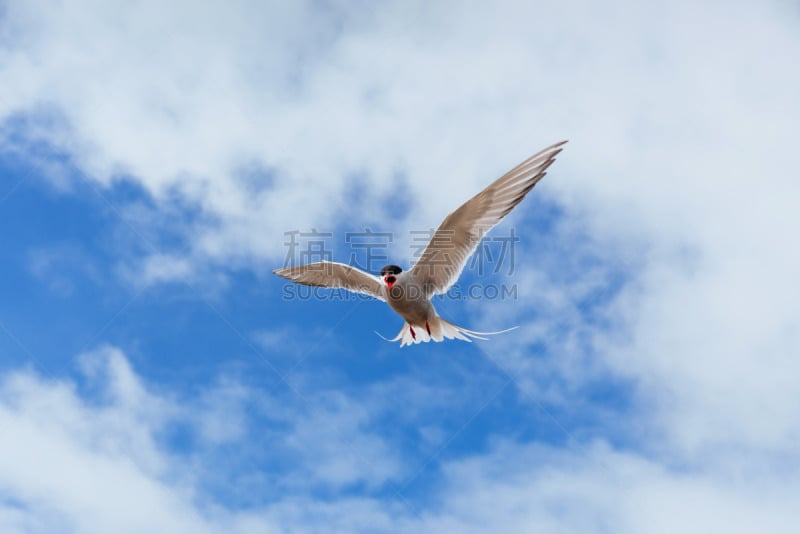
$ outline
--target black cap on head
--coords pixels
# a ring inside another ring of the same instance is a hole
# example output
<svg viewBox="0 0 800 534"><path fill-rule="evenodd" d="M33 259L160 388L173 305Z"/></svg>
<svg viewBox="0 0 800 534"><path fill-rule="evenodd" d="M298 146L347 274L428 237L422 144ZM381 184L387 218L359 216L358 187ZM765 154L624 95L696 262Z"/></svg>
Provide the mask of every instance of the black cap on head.
<svg viewBox="0 0 800 534"><path fill-rule="evenodd" d="M387 274L391 274L396 275L402 272L402 270L399 266L395 265L387 265L382 268L380 273L382 277L383 276Z"/></svg>

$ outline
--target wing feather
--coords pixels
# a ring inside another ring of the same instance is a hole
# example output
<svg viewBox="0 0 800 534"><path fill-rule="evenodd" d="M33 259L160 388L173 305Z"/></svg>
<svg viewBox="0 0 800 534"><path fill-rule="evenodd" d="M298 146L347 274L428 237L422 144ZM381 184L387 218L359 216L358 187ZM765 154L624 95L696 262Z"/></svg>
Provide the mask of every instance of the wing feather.
<svg viewBox="0 0 800 534"><path fill-rule="evenodd" d="M545 175L548 168L567 141L562 141L540 151L516 166L447 216L437 229L419 260L410 271L425 289L428 296L444 293L456 282L467 261L477 247L483 235L496 225L518 205L521 201Z"/></svg>
<svg viewBox="0 0 800 534"><path fill-rule="evenodd" d="M343 288L353 292L365 294L384 301L386 300L384 286L379 278L352 266L336 262L323 261L299 266L288 267L274 270L274 274L303 285L333 288Z"/></svg>

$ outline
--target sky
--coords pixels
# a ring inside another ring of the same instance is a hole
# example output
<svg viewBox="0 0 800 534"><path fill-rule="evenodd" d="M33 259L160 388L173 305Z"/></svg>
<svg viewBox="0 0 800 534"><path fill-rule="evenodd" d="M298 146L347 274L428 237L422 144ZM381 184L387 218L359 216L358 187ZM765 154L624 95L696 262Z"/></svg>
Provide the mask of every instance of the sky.
<svg viewBox="0 0 800 534"><path fill-rule="evenodd" d="M601 533L794 532L800 519L800 283L797 126L800 122L800 10L796 2L448 2L69 2L0 0L0 530L4 532L596 532ZM531 154L562 139L570 140L542 182L484 241L453 292L434 301L442 317L475 331L520 327L488 341L431 343L401 349L377 336L393 337L404 323L385 304L333 291L305 292L270 273L288 263L323 257L377 271L388 262L408 269L425 238L447 213Z"/></svg>

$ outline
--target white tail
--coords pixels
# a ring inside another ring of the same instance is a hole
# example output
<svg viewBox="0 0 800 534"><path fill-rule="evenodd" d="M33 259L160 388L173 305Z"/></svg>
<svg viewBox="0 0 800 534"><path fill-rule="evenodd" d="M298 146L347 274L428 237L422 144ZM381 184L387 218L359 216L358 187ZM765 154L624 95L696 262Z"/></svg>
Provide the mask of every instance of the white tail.
<svg viewBox="0 0 800 534"><path fill-rule="evenodd" d="M515 327L495 332L483 332L475 331L463 328L449 322L438 316L437 316L427 324L430 328L430 336L425 326L413 328L414 335L412 335L412 327L406 322L398 334L392 339L388 339L378 335L387 341L393 342L400 341L400 347L408 345L431 341L440 342L446 339L458 339L469 342L473 339L487 340L486 336L504 333L519 328Z"/></svg>

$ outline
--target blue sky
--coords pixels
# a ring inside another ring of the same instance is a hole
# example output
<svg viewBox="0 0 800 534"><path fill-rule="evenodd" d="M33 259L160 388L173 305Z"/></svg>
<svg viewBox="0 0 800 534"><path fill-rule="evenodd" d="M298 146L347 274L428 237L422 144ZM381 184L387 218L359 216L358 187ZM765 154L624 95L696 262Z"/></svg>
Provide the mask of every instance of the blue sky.
<svg viewBox="0 0 800 534"><path fill-rule="evenodd" d="M502 3L492 9L455 3L207 3L54 3L0 2L0 352L0 531L6 532L396 532L789 532L797 521L800 414L797 401L800 255L792 244L798 226L795 133L799 119L798 11L786 2L674 4ZM371 267L412 261L415 232L431 229L450 211L528 155L563 138L570 140L547 176L491 237L517 236L513 265L497 240L487 244L493 260L465 272L458 287L513 288L513 298L437 299L440 315L470 329L520 328L486 342L426 344L401 349L375 335L394 336L403 323L384 303L323 293L321 298L285 298L299 291L270 273L287 259L287 232L321 232L334 261L365 260L350 232L379 231L393 236Z"/></svg>

